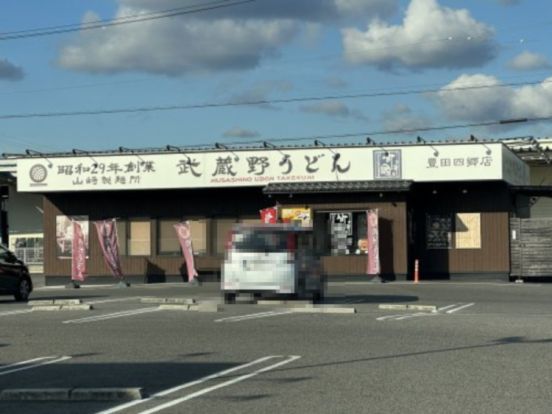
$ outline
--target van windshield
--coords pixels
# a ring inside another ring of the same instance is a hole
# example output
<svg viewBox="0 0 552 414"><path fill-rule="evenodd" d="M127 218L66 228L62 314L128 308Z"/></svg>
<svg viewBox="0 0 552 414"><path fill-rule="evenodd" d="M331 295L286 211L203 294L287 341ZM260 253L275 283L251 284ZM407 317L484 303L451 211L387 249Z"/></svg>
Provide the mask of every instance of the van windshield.
<svg viewBox="0 0 552 414"><path fill-rule="evenodd" d="M239 233L235 233L233 239L233 245L234 249L240 251L263 252L283 252L288 251L288 238L293 236L293 234L282 232L258 231L244 231Z"/></svg>

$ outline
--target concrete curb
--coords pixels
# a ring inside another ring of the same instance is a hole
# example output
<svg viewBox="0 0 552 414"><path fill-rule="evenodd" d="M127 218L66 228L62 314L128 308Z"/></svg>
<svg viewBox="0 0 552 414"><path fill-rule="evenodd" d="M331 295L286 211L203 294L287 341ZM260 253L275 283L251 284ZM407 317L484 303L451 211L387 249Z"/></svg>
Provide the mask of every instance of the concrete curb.
<svg viewBox="0 0 552 414"><path fill-rule="evenodd" d="M190 305L198 303L195 298L168 298L148 297L144 297L140 298L140 303L159 304L185 304Z"/></svg>
<svg viewBox="0 0 552 414"><path fill-rule="evenodd" d="M40 306L34 306L32 307L32 311L57 311L61 310L61 305L42 305Z"/></svg>
<svg viewBox="0 0 552 414"><path fill-rule="evenodd" d="M4 389L0 394L0 400L21 401L61 401L69 400L70 389L66 388L52 388L50 389Z"/></svg>
<svg viewBox="0 0 552 414"><path fill-rule="evenodd" d="M193 305L190 306L190 310L194 310L200 312L218 312L219 310L219 305L215 303L201 303L203 304Z"/></svg>
<svg viewBox="0 0 552 414"><path fill-rule="evenodd" d="M69 311L84 310L92 310L93 306L89 304L81 304L77 305L54 305L34 306L32 307L32 311L58 311L65 310Z"/></svg>
<svg viewBox="0 0 552 414"><path fill-rule="evenodd" d="M437 312L437 307L434 305L424 305L402 304L379 304L378 307L379 309L388 310L413 310L430 312L434 313Z"/></svg>
<svg viewBox="0 0 552 414"><path fill-rule="evenodd" d="M125 401L143 399L142 388L46 388L42 389L4 389L0 394L0 400L9 401Z"/></svg>
<svg viewBox="0 0 552 414"><path fill-rule="evenodd" d="M139 400L143 398L142 392L142 388L76 388L70 391L70 400L75 401L120 401Z"/></svg>
<svg viewBox="0 0 552 414"><path fill-rule="evenodd" d="M407 305L405 304L379 304L378 307L379 309L388 310L405 310L407 309Z"/></svg>
<svg viewBox="0 0 552 414"><path fill-rule="evenodd" d="M306 300L259 300L255 303L258 305L294 305L303 306L307 305L312 304L312 301Z"/></svg>
<svg viewBox="0 0 552 414"><path fill-rule="evenodd" d="M61 310L90 310L94 309L92 305L88 304L82 304L78 305L63 305L61 306Z"/></svg>
<svg viewBox="0 0 552 414"><path fill-rule="evenodd" d="M59 305L78 305L82 304L82 303L81 299L54 299L52 300L37 300L29 301L28 304L30 306L38 306Z"/></svg>
<svg viewBox="0 0 552 414"><path fill-rule="evenodd" d="M437 312L437 306L433 305L407 305L407 309L410 310L414 310L431 312L433 313Z"/></svg>
<svg viewBox="0 0 552 414"><path fill-rule="evenodd" d="M218 304L214 303L204 303L200 304L195 304L191 305L183 304L163 304L159 305L159 310L170 310L185 311L208 312L218 312L219 308Z"/></svg>
<svg viewBox="0 0 552 414"><path fill-rule="evenodd" d="M317 313L338 314L356 314L356 308L350 307L293 307L289 310L296 313Z"/></svg>

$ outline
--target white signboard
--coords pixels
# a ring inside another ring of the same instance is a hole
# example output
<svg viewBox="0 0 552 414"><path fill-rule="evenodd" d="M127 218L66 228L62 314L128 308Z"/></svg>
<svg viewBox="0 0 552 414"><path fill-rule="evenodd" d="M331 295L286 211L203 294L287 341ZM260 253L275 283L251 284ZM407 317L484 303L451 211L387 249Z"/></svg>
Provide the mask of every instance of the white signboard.
<svg viewBox="0 0 552 414"><path fill-rule="evenodd" d="M367 180L409 180L421 182L446 181L503 180L518 184L523 180L522 174L514 175L508 171L523 170L528 167L501 144L483 144L474 143L455 145L382 146L365 147L290 149L265 149L241 151L216 150L209 152L105 155L61 157L37 157L17 159L18 191L30 192L110 190L234 187L245 186L264 186L269 183L282 182L356 181ZM504 156L508 159L509 166L506 170L503 165Z"/></svg>

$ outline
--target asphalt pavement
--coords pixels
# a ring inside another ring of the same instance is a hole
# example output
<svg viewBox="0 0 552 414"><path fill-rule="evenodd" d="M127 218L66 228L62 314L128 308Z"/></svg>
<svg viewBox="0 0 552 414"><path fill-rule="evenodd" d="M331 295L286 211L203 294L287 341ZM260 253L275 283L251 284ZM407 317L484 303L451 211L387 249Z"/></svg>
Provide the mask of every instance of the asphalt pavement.
<svg viewBox="0 0 552 414"><path fill-rule="evenodd" d="M255 304L249 297L230 305L222 303L217 284L211 283L196 287L180 284L86 287L79 289L39 286L30 299L54 301L77 299L92 306L91 310L38 310L27 304L16 303L9 297L0 297L0 398L0 412L35 413L244 413L334 413L338 412L417 413L549 413L551 397L552 285L492 282L459 282L329 283L326 301L318 306L296 303ZM159 308L162 300L182 304L193 299L196 304L211 304L203 312L191 306L168 310ZM121 397L124 390L139 390L139 396L127 401ZM355 313L332 313L336 309L354 309ZM22 401L15 398L37 398Z"/></svg>

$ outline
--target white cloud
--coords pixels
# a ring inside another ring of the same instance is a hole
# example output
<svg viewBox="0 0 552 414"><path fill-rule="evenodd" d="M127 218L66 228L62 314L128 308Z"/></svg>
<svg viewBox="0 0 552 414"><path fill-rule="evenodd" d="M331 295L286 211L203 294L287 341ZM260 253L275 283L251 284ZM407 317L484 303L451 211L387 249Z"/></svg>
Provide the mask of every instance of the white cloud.
<svg viewBox="0 0 552 414"><path fill-rule="evenodd" d="M496 77L480 74L474 75L463 75L447 85L437 94L435 101L449 120L475 122L497 121L507 119L530 117L545 117L552 116L552 77L546 79L538 85L529 85L517 88L509 87L499 87L446 91L446 89L489 85L501 85L500 81Z"/></svg>
<svg viewBox="0 0 552 414"><path fill-rule="evenodd" d="M410 131L418 129L423 129L429 127L431 124L430 120L424 115L418 115L413 112L411 108L403 104L398 104L391 109L384 111L382 115L382 124L385 131L402 131L400 130Z"/></svg>
<svg viewBox="0 0 552 414"><path fill-rule="evenodd" d="M118 72L138 70L157 74L180 75L187 72L216 70L221 68L228 69L241 69L255 67L259 62L262 56L275 53L280 45L290 40L297 30L297 25L292 21L283 20L268 22L259 20L237 21L229 19L222 19L210 22L191 20L183 24L178 20L167 22L159 26L157 21L135 24L130 26L113 28L100 32L83 33L76 45L67 46L62 50L59 60L60 64L67 68L91 72Z"/></svg>
<svg viewBox="0 0 552 414"><path fill-rule="evenodd" d="M111 73L131 71L140 71L171 76L182 75L191 72L208 72L222 70L242 70L256 67L264 57L277 55L281 47L291 41L301 30L305 23L323 23L361 17L387 16L395 10L398 0L319 0L313 2L290 0L261 1L192 14L125 25L109 27L103 30L83 31L60 50L58 61L61 66L73 70L100 73ZM120 17L182 7L182 3L172 0L119 0L116 17ZM90 21L94 15L89 12L84 16L83 21Z"/></svg>
<svg viewBox="0 0 552 414"><path fill-rule="evenodd" d="M224 132L223 136L225 137L242 138L255 138L260 136L260 134L256 131L251 130L242 128L240 127L234 127Z"/></svg>
<svg viewBox="0 0 552 414"><path fill-rule="evenodd" d="M300 106L300 110L307 113L320 114L335 117L348 118L350 117L358 119L366 120L366 117L359 111L350 109L347 105L340 101L334 100L326 100L324 101L316 102L311 104L307 104Z"/></svg>
<svg viewBox="0 0 552 414"><path fill-rule="evenodd" d="M548 69L552 67L552 66L545 56L535 53L525 51L518 55L507 64L511 69L523 71L524 70L531 70Z"/></svg>
<svg viewBox="0 0 552 414"><path fill-rule="evenodd" d="M0 59L0 80L18 81L24 78L24 72L22 68L13 64L6 59Z"/></svg>
<svg viewBox="0 0 552 414"><path fill-rule="evenodd" d="M403 67L411 69L430 68L455 68L480 66L494 57L497 48L493 40L494 32L492 28L474 19L466 9L453 9L440 6L436 0L411 0L401 25L390 25L380 20L373 20L364 32L354 28L342 29L342 38L345 57L351 63L372 65L385 70Z"/></svg>

